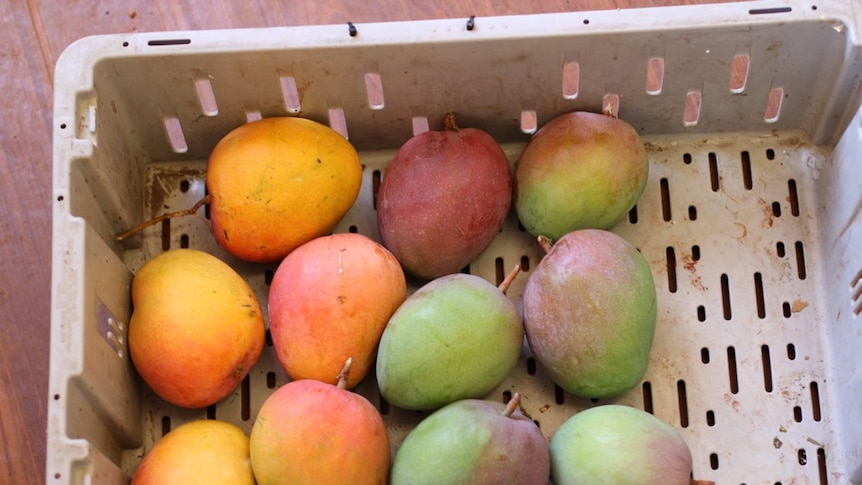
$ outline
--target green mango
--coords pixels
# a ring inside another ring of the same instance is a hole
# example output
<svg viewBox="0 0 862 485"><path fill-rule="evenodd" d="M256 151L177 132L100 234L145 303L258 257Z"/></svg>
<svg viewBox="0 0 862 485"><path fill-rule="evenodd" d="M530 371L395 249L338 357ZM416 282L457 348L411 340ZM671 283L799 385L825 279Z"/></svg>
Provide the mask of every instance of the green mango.
<svg viewBox="0 0 862 485"><path fill-rule="evenodd" d="M692 469L692 455L686 442L678 430L650 413L625 405L609 404L591 408L576 414L564 422L553 435L550 444L552 482L556 485L690 485Z"/></svg>
<svg viewBox="0 0 862 485"><path fill-rule="evenodd" d="M389 485L547 485L550 474L550 455L547 440L534 422L517 409L520 396L516 393L507 404L489 400L467 399L448 404L426 417L407 436L395 456Z"/></svg>
<svg viewBox="0 0 862 485"><path fill-rule="evenodd" d="M406 299L391 317L383 333L379 346L376 367L376 376L381 395L392 404L398 407L415 410L430 410L461 399L482 397L502 382L518 361L523 342L523 324L521 315L512 301L498 288L479 276L459 273L440 277L425 284Z"/></svg>

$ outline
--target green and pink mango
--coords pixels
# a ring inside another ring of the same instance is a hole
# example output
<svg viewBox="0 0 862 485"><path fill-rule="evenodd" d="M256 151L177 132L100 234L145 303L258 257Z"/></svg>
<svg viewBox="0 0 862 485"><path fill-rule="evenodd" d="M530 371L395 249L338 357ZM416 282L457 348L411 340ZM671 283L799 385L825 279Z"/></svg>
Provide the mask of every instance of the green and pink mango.
<svg viewBox="0 0 862 485"><path fill-rule="evenodd" d="M521 224L531 234L556 240L571 231L586 228L607 229L618 221L636 204L644 189L648 178L649 164L643 144L634 128L625 121L609 115L577 111L557 116L540 128L526 145L515 165L514 174L514 206Z"/></svg>

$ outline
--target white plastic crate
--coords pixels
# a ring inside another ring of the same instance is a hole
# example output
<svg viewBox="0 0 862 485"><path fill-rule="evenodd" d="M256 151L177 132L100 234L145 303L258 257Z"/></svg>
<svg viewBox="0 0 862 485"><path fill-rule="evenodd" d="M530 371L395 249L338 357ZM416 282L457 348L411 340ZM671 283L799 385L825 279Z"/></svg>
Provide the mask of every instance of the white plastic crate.
<svg viewBox="0 0 862 485"><path fill-rule="evenodd" d="M245 382L229 397L209 409L183 411L155 397L136 375L126 352L125 333L131 310L129 290L132 276L145 260L173 246L201 247L227 260L250 281L264 305L274 265L239 263L218 247L210 234L205 210L117 243L114 235L157 214L189 207L203 194L206 158L218 139L240 123L263 116L298 115L330 124L357 146L365 166L363 192L336 231L354 230L377 238L372 189L396 149L415 131L441 128L444 113L455 110L460 125L484 128L502 144L513 162L533 130L561 112L613 107L644 136L651 167L649 183L634 212L612 229L637 245L652 267L659 294L658 328L644 384L615 399L593 403L556 390L526 351L513 374L489 398L503 400L508 392L520 391L524 408L549 437L565 418L596 403L619 402L647 409L681 430L694 454L694 477L723 484L862 483L862 356L862 219L862 151L860 18L853 1L821 3L767 1L718 5L394 23L97 36L74 43L61 57L55 73L53 288L46 483L126 484L142 456L163 433L184 422L209 416L236 423L248 432L265 397L287 380L269 345ZM542 252L511 216L501 234L469 270L494 282L519 261L526 266L507 294L516 301ZM423 415L382 405L372 378L359 390L381 407L395 447Z"/></svg>

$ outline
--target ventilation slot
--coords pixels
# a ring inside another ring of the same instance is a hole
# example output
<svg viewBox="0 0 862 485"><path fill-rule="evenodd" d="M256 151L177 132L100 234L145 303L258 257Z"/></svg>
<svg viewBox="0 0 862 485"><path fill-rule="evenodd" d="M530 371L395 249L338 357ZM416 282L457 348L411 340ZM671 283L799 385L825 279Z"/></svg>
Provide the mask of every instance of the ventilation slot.
<svg viewBox="0 0 862 485"><path fill-rule="evenodd" d="M195 91L201 107L202 113L207 116L216 116L218 113L218 108L215 95L209 76L201 72L196 72L194 83Z"/></svg>
<svg viewBox="0 0 862 485"><path fill-rule="evenodd" d="M285 110L289 113L299 113L301 109L299 93L297 88L297 84L295 78L291 76L281 76L279 79L280 83L280 87L284 103Z"/></svg>
<svg viewBox="0 0 862 485"><path fill-rule="evenodd" d="M647 70L646 93L650 95L656 95L660 94L663 86L664 68L664 57L653 57L648 60Z"/></svg>
<svg viewBox="0 0 862 485"><path fill-rule="evenodd" d="M695 126L698 123L701 110L702 96L701 91L689 91L686 95L683 117L683 125L687 127Z"/></svg>
<svg viewBox="0 0 862 485"><path fill-rule="evenodd" d="M365 84L367 97L370 109L379 110L384 109L384 97L382 81L380 74L376 72L365 72Z"/></svg>
<svg viewBox="0 0 862 485"><path fill-rule="evenodd" d="M331 128L342 135L345 139L349 139L346 121L344 113L341 108L329 108L328 112L329 124Z"/></svg>
<svg viewBox="0 0 862 485"><path fill-rule="evenodd" d="M185 153L188 151L188 147L180 121L177 117L173 116L163 117L163 122L169 143L172 149L175 153Z"/></svg>
<svg viewBox="0 0 862 485"><path fill-rule="evenodd" d="M528 134L532 134L536 132L538 127L537 118L537 114L535 110L522 110L520 117L520 128L523 133Z"/></svg>
<svg viewBox="0 0 862 485"><path fill-rule="evenodd" d="M427 117L423 116L413 116L412 119L412 132L414 136L425 132L429 131L429 123Z"/></svg>
<svg viewBox="0 0 862 485"><path fill-rule="evenodd" d="M750 59L748 54L738 54L733 57L730 84L730 91L735 94L742 93L745 89L749 72Z"/></svg>
<svg viewBox="0 0 862 485"><path fill-rule="evenodd" d="M603 113L614 117L618 117L619 113L619 109L620 99L618 94L614 93L606 93L603 99Z"/></svg>
<svg viewBox="0 0 862 485"><path fill-rule="evenodd" d="M579 64L577 61L568 61L563 64L562 77L562 92L564 99L577 99L579 92L579 77L580 79Z"/></svg>
<svg viewBox="0 0 862 485"><path fill-rule="evenodd" d="M782 103L784 96L784 91L782 87L771 88L769 92L767 100L767 105L764 114L764 121L768 123L773 123L779 120Z"/></svg>

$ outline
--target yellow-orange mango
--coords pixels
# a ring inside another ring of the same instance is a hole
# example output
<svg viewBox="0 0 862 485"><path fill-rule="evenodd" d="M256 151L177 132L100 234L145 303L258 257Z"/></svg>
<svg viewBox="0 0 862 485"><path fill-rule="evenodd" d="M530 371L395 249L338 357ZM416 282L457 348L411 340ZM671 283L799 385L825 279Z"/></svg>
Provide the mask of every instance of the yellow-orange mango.
<svg viewBox="0 0 862 485"><path fill-rule="evenodd" d="M390 441L382 418L376 408L364 397L341 387L315 380L305 379L287 383L271 394L263 404L253 425L250 437L250 454L253 471L258 485L383 485L387 483L390 465Z"/></svg>
<svg viewBox="0 0 862 485"><path fill-rule="evenodd" d="M132 485L163 485L167 484L202 485L254 485L255 483L250 461L248 436L237 425L215 420L199 420L184 424L176 428L160 439L146 454L136 470L132 479Z"/></svg>
<svg viewBox="0 0 862 485"><path fill-rule="evenodd" d="M272 262L280 260L298 246L316 237L330 233L356 200L361 185L362 169L358 154L350 142L330 127L308 119L293 117L273 117L254 121L237 127L222 138L211 153L208 162L206 179L213 233L219 244L236 257L251 262Z"/></svg>
<svg viewBox="0 0 862 485"><path fill-rule="evenodd" d="M195 249L175 249L163 253L148 261L139 269L132 282L132 298L134 310L130 320L128 340L130 356L136 369L154 392L168 402L187 408L205 407L217 402L232 392L256 362L262 350L265 336L264 315L256 295L245 280L230 266L211 254Z"/></svg>
<svg viewBox="0 0 862 485"><path fill-rule="evenodd" d="M363 379L374 362L377 347L388 320L406 297L406 278L398 261L385 247L366 236L356 233L337 233L314 239L296 249L281 262L274 274L269 291L270 332L277 357L291 379L314 379L333 384L348 357L353 359L352 369L346 386L350 390Z"/></svg>

